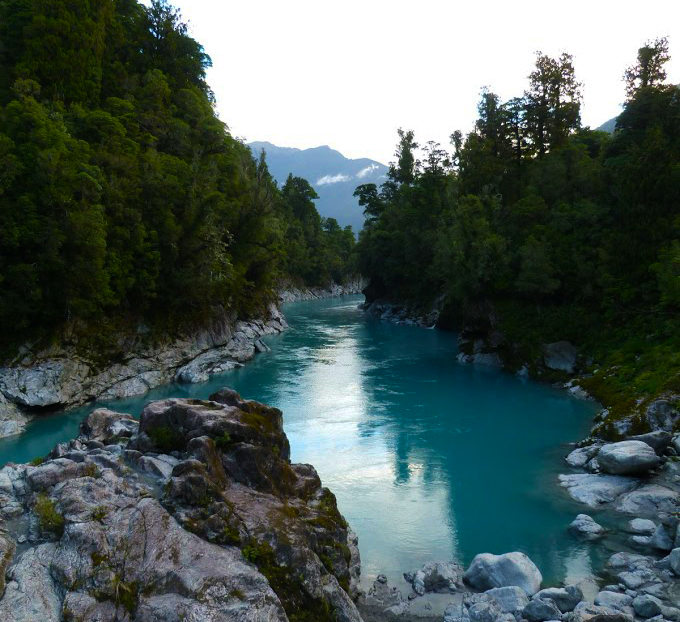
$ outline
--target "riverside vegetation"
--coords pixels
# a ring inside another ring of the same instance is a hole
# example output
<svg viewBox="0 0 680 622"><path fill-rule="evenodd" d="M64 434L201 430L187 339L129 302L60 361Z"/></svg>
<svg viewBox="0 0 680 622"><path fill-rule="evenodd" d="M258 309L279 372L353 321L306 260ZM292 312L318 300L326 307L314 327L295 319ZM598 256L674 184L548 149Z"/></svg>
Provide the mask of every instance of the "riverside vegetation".
<svg viewBox="0 0 680 622"><path fill-rule="evenodd" d="M367 594L360 596L358 543L312 466L291 463L281 412L223 389L208 400L171 399L146 405L139 419L102 409L89 414L77 439L59 445L46 457L0 469L0 618L18 620L266 620L362 622L355 601L384 615L407 615L410 601L431 591L454 595L444 615L445 622L627 622L644 619L680 621L677 578L680 574L680 435L671 434L678 418L680 270L680 89L664 83L668 44L662 38L639 49L638 62L626 72L628 99L613 136L580 126L580 89L569 54L554 60L539 53L527 93L504 103L488 89L483 92L476 129L467 136L454 132L452 156L430 142L420 163L413 132L400 130L397 157L382 188L363 184L356 193L368 216L356 249L352 232L317 214L311 185L291 175L279 189L267 171L264 153L257 161L217 118L204 74L210 61L171 6L154 0L146 7L133 0L59 1L5 0L0 2L0 352L14 364L1 370L0 413L22 406L55 407L104 395L129 395L170 380L195 381L246 360L265 345L258 339L286 327L274 306L281 281L291 280L302 288L344 280L358 271L371 279L366 298L375 311L396 303L437 319L441 327L461 327L463 355L557 381L580 372L579 383L607 405L591 438L566 458L573 471L559 477L571 497L591 507L614 509L631 517L625 545L642 553L617 552L602 573L613 579L590 601L576 585L541 590L542 574L522 552L476 555L466 572L454 562L432 562L404 576L414 590L406 600L380 576ZM570 530L589 541L604 537L608 529L579 514Z"/></svg>
<svg viewBox="0 0 680 622"><path fill-rule="evenodd" d="M0 3L0 338L2 357L14 356L19 345L68 338L78 342L82 350L113 359L117 335L143 324L153 332L166 333L183 324L206 324L224 308L242 318L261 317L275 297L281 278L305 285L325 285L332 279L342 282L351 272L354 235L331 218L321 219L314 206L315 192L306 180L290 176L279 189L267 170L264 153L255 161L248 147L233 137L214 112L215 99L204 78L211 59L190 35L178 12L161 0L144 5L134 0L55 1L4 0Z"/></svg>
<svg viewBox="0 0 680 622"><path fill-rule="evenodd" d="M612 135L580 125L581 86L568 53L554 59L538 53L526 93L503 103L489 88L482 91L476 128L464 138L459 131L452 135L453 154L449 154L436 143L427 143L420 162L413 132L400 130L395 162L381 188L369 183L356 189L367 218L358 246L360 272L372 281L366 295L376 312L385 312L384 302L408 307L416 315L426 315L436 306L441 326L463 329L462 352L491 361L552 381L567 379L564 371L547 369L542 363L544 344L569 340L582 353L576 369L586 376L580 384L608 407L599 432L609 439L621 435L616 422L624 418L635 433L650 431L643 412L659 396L677 405L680 379L680 88L665 83L664 65L669 59L667 40L659 39L640 48L637 62L625 72L628 97Z"/></svg>

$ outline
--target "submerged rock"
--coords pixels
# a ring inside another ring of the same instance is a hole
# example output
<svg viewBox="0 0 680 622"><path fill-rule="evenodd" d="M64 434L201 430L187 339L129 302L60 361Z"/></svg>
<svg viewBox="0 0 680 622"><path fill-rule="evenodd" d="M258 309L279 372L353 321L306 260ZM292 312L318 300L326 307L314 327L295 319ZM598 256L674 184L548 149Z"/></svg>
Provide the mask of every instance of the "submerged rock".
<svg viewBox="0 0 680 622"><path fill-rule="evenodd" d="M582 474L571 474L567 475L559 475L559 484L566 488L572 498L591 507L597 507L603 504L612 502L625 493L634 490L638 485L638 481L627 477L612 475Z"/></svg>
<svg viewBox="0 0 680 622"><path fill-rule="evenodd" d="M0 574L7 567L8 582L0 603L0 620L57 622L65 611L72 620L168 622L185 619L218 622L282 622L301 612L320 620L330 612L338 622L362 622L350 594L357 594L359 563L357 542L337 508L333 494L322 485L312 466L291 464L280 411L241 398L235 392L221 391L210 400L166 400L147 405L138 425L131 417L103 409L93 412L82 425L80 438L59 446L40 467L23 465L0 469L0 503L18 512L9 534L29 539L17 555L10 540L0 533Z"/></svg>
<svg viewBox="0 0 680 622"><path fill-rule="evenodd" d="M485 553L477 555L464 575L465 581L475 589L486 590L497 587L516 586L521 588L530 596L539 591L542 580L542 575L536 566L523 552L514 552L501 555Z"/></svg>
<svg viewBox="0 0 680 622"><path fill-rule="evenodd" d="M591 517L584 514L579 514L569 527L569 531L580 538L591 541L602 538L606 532L606 529L600 525Z"/></svg>
<svg viewBox="0 0 680 622"><path fill-rule="evenodd" d="M616 509L621 512L634 515L656 517L661 513L672 514L680 509L680 501L678 493L671 489L657 484L647 484L636 490L627 493L621 496L617 502Z"/></svg>

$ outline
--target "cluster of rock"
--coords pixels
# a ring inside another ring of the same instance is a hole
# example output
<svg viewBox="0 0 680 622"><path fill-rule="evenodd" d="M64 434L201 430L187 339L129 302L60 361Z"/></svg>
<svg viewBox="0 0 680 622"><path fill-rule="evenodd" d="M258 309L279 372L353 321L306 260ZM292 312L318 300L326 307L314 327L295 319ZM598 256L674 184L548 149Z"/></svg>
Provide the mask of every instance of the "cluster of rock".
<svg viewBox="0 0 680 622"><path fill-rule="evenodd" d="M401 325L419 326L429 328L434 327L437 323L441 310L441 305L437 302L428 310L417 309L408 305L401 303L396 303L381 299L376 301L364 303L361 307L367 314L380 320Z"/></svg>
<svg viewBox="0 0 680 622"><path fill-rule="evenodd" d="M559 482L575 500L593 508L606 507L625 514L671 522L674 514L680 510L680 463L675 461L676 445L680 446L680 438L662 430L646 434L630 437L623 441L608 443L597 441L574 450L566 458L568 465L586 472L559 475Z"/></svg>
<svg viewBox="0 0 680 622"><path fill-rule="evenodd" d="M284 284L279 292L279 298L281 302L286 302L303 301L338 297L346 295L352 295L361 294L367 283L366 279L359 276L350 279L343 284L331 283L328 285L320 287L315 287L295 286L291 284Z"/></svg>
<svg viewBox="0 0 680 622"><path fill-rule="evenodd" d="M456 563L429 563L416 572L405 573L404 578L412 585L413 591L405 600L400 591L389 587L385 576L380 576L366 595L362 596L360 603L371 606L385 606L385 613L400 615L409 611L409 603L427 593L450 594L453 601L445 609L444 622L539 622L568 619L565 614L592 604L585 601L581 589L575 585L558 588L541 589L542 575L534 563L523 553L514 552L501 555L485 553L476 556L466 571Z"/></svg>
<svg viewBox="0 0 680 622"><path fill-rule="evenodd" d="M122 339L116 363L106 365L103 369L86 355L82 354L77 343L66 346L53 346L37 352L24 348L17 359L5 367L0 367L0 437L20 433L33 415L47 409L52 410L80 404L93 399L109 400L143 394L151 389L170 382L203 382L211 375L239 366L267 347L261 340L263 336L280 333L288 326L277 307L271 306L267 317L261 320L239 321L225 313L207 329L173 339L145 340L145 329L141 328L138 334Z"/></svg>
<svg viewBox="0 0 680 622"><path fill-rule="evenodd" d="M288 441L282 429L282 412L253 401L246 401L233 391L223 389L208 400L170 399L148 404L138 422L130 416L99 408L86 418L77 439L57 446L41 464L8 465L0 471L0 620L19 622L209 621L272 622L294 619L362 622L355 605L360 568L357 540L338 511L333 494L322 485L312 465L290 463Z"/></svg>
<svg viewBox="0 0 680 622"><path fill-rule="evenodd" d="M468 328L460 332L458 340L459 352L457 360L462 363L513 370L520 377L527 377L529 373L529 366L526 362L517 369L514 361L510 363L503 354L518 349L512 344L508 344L504 335L498 329L489 329L481 334L476 329ZM543 345L542 356L531 363L537 372L549 370L572 375L579 369L580 361L577 349L569 341L561 341ZM590 399L587 393L577 385L571 383L566 387L574 396L584 399Z"/></svg>
<svg viewBox="0 0 680 622"><path fill-rule="evenodd" d="M680 595L676 589L680 567L680 549L670 555L660 560L632 553L614 553L609 560L604 573L614 581L604 586L592 599L586 599L581 588L575 584L541 589L542 575L533 562L524 554L517 552L502 555L482 554L476 556L466 571L454 563L430 563L417 572L405 573L405 578L413 587L413 592L404 599L400 591L389 587L385 576L380 576L371 589L360 601L365 604L385 607L384 613L398 616L408 612L411 601L429 592L450 595L452 601L446 608L443 622L631 622L648 620L680 622Z"/></svg>

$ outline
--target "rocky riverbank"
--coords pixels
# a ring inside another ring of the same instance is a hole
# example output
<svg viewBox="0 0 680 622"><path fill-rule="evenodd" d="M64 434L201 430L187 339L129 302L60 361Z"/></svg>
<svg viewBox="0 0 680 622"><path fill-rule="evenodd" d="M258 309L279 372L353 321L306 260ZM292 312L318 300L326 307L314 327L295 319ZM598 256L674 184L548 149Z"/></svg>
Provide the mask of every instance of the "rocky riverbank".
<svg viewBox="0 0 680 622"><path fill-rule="evenodd" d="M209 376L239 366L267 347L261 340L263 336L280 333L288 326L279 309L272 305L263 319L248 321L240 321L223 312L211 325L203 330L173 338L146 340L143 327L136 335L121 336L116 362L102 365L96 361L96 352L83 353L76 342L33 351L27 348L10 364L0 369L0 437L20 433L31 418L45 412L81 404L95 399L108 400L143 394L156 387L172 382L201 382L207 380Z"/></svg>
<svg viewBox="0 0 680 622"><path fill-rule="evenodd" d="M312 300L338 297L346 295L354 295L361 294L367 283L365 279L361 277L357 277L347 281L341 285L335 283L322 287L314 287L296 286L290 283L284 284L281 289L279 295L281 302L288 302Z"/></svg>
<svg viewBox="0 0 680 622"><path fill-rule="evenodd" d="M286 320L277 307L272 305L261 319L242 321L223 311L205 328L176 336L150 339L147 328L141 326L134 335L120 335L115 355L108 356L105 364L100 361L101 353L82 347L77 340L44 348L25 346L15 359L0 368L0 438L20 434L31 419L43 413L78 405L93 400L110 400L143 394L156 387L173 382L194 383L206 381L210 376L242 365L257 353L268 349L261 339L265 336L279 333L287 328ZM280 302L328 298L360 293L366 283L358 277L341 286L334 284L319 288L285 288L280 291Z"/></svg>
<svg viewBox="0 0 680 622"><path fill-rule="evenodd" d="M16 622L167 621L319 621L362 622L352 599L357 593L360 565L356 538L338 511L333 493L323 487L312 465L290 464L288 442L282 427L282 413L225 389L211 396L210 400L172 399L149 403L139 419L100 408L86 417L79 438L57 446L45 459L22 465L8 465L0 471L0 619Z"/></svg>

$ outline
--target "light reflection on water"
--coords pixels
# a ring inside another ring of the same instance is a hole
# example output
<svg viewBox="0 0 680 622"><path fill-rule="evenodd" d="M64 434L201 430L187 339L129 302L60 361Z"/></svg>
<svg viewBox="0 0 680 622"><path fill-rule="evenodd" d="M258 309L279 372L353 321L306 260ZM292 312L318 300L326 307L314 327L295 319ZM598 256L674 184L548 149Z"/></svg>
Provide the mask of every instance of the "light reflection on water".
<svg viewBox="0 0 680 622"><path fill-rule="evenodd" d="M364 316L357 308L360 297L297 303L284 306L291 328L285 334L267 339L272 349L245 366L198 385L164 387L141 397L108 403L114 409L138 415L146 401L171 396L205 397L222 386L233 387L246 397L266 402L282 409L294 461L314 464L324 483L335 492L341 510L358 534L366 583L383 571L393 582L403 573L428 561L454 559L467 564L476 553L523 550L537 563L547 582L589 575L601 551L573 541L565 529L582 507L570 502L554 484L566 448L562 444L585 436L595 408L552 389L499 372L458 365L455 360L456 340L453 334L377 322ZM26 461L45 453L57 442L75 436L79 421L94 405L39 420L22 437L0 441L0 461Z"/></svg>

